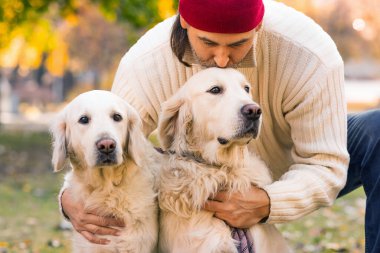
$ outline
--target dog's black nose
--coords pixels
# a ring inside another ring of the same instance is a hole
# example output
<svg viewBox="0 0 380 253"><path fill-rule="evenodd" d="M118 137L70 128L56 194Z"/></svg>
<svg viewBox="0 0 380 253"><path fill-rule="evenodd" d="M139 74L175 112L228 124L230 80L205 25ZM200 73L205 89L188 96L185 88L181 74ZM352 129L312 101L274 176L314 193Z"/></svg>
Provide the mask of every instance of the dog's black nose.
<svg viewBox="0 0 380 253"><path fill-rule="evenodd" d="M241 112L244 117L249 120L255 120L259 119L262 112L260 107L258 105L252 104L246 104L241 108Z"/></svg>
<svg viewBox="0 0 380 253"><path fill-rule="evenodd" d="M107 138L103 138L96 142L96 146L98 150L99 151L104 154L108 154L112 153L115 149L116 147L116 143L113 139Z"/></svg>

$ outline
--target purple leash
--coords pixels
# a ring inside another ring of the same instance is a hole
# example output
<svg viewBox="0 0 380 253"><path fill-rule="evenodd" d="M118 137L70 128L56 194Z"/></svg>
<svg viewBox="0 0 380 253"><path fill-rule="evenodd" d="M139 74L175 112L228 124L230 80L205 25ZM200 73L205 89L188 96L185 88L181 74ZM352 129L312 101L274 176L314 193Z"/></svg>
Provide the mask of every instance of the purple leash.
<svg viewBox="0 0 380 253"><path fill-rule="evenodd" d="M237 244L237 249L239 253L254 253L254 245L253 240L251 235L247 229L242 229L231 227L230 226L231 230L232 238L239 242L238 246Z"/></svg>

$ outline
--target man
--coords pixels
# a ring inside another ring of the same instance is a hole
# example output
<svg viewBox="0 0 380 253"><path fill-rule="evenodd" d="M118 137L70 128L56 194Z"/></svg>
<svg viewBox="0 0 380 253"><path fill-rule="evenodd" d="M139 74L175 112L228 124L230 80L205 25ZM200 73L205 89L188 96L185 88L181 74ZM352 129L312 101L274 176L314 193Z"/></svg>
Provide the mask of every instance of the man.
<svg viewBox="0 0 380 253"><path fill-rule="evenodd" d="M263 122L260 138L249 146L258 153L271 169L275 182L261 189L252 186L251 195L244 197L235 193L229 200L222 191L204 207L233 227L245 228L259 222L278 223L295 220L323 206L331 205L340 191L345 194L363 184L367 195L366 232L366 252L380 252L379 219L376 209L380 204L374 193L379 189L380 151L379 137L380 127L380 111L374 111L350 116L347 122L344 92L344 79L343 62L331 38L309 18L287 6L273 1L251 0L179 0L179 15L164 21L145 34L122 59L114 81L112 91L129 101L139 112L143 120L144 131L148 136L156 127L161 103L167 100L190 76L204 68L215 66L222 68L233 67L242 72L253 85L252 94L263 110ZM104 244L108 242L97 236L103 234L117 235L118 230L110 227L124 225L112 218L100 217L84 211L83 207L71 203L70 191L62 194L62 206L65 213L78 231L91 242ZM348 149L351 157L350 166L347 148L347 128L348 132ZM341 190L345 186L348 164L349 169L347 186Z"/></svg>

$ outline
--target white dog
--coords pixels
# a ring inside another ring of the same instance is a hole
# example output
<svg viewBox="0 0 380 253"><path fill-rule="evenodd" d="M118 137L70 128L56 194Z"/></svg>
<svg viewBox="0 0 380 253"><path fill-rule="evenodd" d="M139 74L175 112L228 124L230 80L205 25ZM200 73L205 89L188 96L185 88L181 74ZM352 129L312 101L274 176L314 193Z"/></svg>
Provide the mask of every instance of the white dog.
<svg viewBox="0 0 380 253"><path fill-rule="evenodd" d="M98 245L90 243L75 230L73 237L73 252L80 253L109 253L113 252L144 253L155 252L157 245L158 226L157 209L157 195L154 189L154 167L158 164L154 159L156 152L146 139L141 131L141 121L136 111L125 101L111 92L97 90L81 94L65 107L52 128L54 146L52 162L55 171L60 171L65 165L70 165L73 169L66 175L65 183L71 190L74 201L84 202L86 210L96 210L98 215L116 217L124 220L126 225L120 236L102 236L112 242L107 245Z"/></svg>
<svg viewBox="0 0 380 253"><path fill-rule="evenodd" d="M221 190L246 194L251 185L263 186L272 182L268 167L254 154L248 152L247 144L259 134L261 112L260 107L251 99L250 84L238 70L209 68L191 77L188 81L176 94L163 104L162 111L159 122L158 134L163 149L169 153L169 159L160 171L159 204L161 209L160 220L160 232L159 247L162 252L179 253L204 253L237 252L236 242L231 238L231 229L221 220L201 208L208 199ZM263 224L257 224L249 229L253 239L255 252L262 253L273 253L290 252L289 248L285 240L273 225Z"/></svg>

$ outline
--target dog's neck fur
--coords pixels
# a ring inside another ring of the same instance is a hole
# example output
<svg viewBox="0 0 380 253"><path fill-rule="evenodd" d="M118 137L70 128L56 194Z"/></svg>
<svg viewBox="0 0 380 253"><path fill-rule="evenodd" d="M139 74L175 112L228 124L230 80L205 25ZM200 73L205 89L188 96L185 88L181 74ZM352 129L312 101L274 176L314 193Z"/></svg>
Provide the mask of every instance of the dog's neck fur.
<svg viewBox="0 0 380 253"><path fill-rule="evenodd" d="M175 146L176 142L169 150L168 152L200 163L209 165L217 167L225 166L230 167L240 167L244 166L245 162L244 157L247 157L248 150L247 145L241 145L233 143L229 145L225 146L219 145L214 142L205 142L202 144L197 143L193 141L192 143L186 142L178 143ZM214 148L215 145L218 145L218 148ZM202 149L199 147L203 147Z"/></svg>

